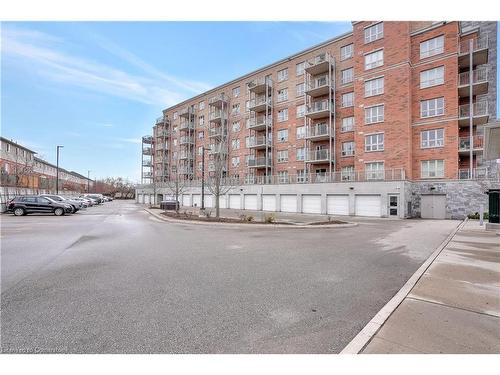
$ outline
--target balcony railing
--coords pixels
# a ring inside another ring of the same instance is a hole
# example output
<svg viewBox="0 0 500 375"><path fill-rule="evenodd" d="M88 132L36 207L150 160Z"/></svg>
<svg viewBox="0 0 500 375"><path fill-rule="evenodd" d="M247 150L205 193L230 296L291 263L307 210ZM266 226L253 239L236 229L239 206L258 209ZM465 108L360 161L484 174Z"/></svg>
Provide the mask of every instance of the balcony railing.
<svg viewBox="0 0 500 375"><path fill-rule="evenodd" d="M178 115L180 116L178 117L184 117L188 118L192 116L194 111L192 107L188 106L180 110Z"/></svg>
<svg viewBox="0 0 500 375"><path fill-rule="evenodd" d="M153 152L151 147L145 147L142 149L142 153L145 155L152 155L152 151Z"/></svg>
<svg viewBox="0 0 500 375"><path fill-rule="evenodd" d="M264 95L265 96L261 96L257 97L256 98L251 100L249 104L249 108L250 110L258 106L265 105L271 105L271 98Z"/></svg>
<svg viewBox="0 0 500 375"><path fill-rule="evenodd" d="M146 178L152 178L153 175L152 172L143 172L143 177Z"/></svg>
<svg viewBox="0 0 500 375"><path fill-rule="evenodd" d="M265 127L269 126L270 128L272 125L272 120L270 116L266 118L266 116L259 116L255 117L247 118L246 125L248 129Z"/></svg>
<svg viewBox="0 0 500 375"><path fill-rule="evenodd" d="M326 162L331 161L330 156L330 150L326 149L320 149L322 150L317 150L307 151L305 161L308 162Z"/></svg>
<svg viewBox="0 0 500 375"><path fill-rule="evenodd" d="M193 130L195 128L194 123L195 122L189 121L182 121L181 119L179 126L179 130Z"/></svg>
<svg viewBox="0 0 500 375"><path fill-rule="evenodd" d="M217 111L213 111L209 113L209 119L210 121L217 120L221 119L223 116L224 111L218 110Z"/></svg>
<svg viewBox="0 0 500 375"><path fill-rule="evenodd" d="M484 35L473 39L473 52L488 48L488 40L487 35ZM460 42L459 53L462 54L466 54L470 52L470 42L469 40L465 40Z"/></svg>
<svg viewBox="0 0 500 375"><path fill-rule="evenodd" d="M325 76L323 76L315 78L310 82L308 82L306 89L307 91L323 87L328 86L330 85L331 81L326 74Z"/></svg>
<svg viewBox="0 0 500 375"><path fill-rule="evenodd" d="M179 143L182 144L194 144L194 137L192 136L181 136L179 139Z"/></svg>
<svg viewBox="0 0 500 375"><path fill-rule="evenodd" d="M488 81L488 69L485 67L481 67L483 68L478 68L474 70L473 71L473 78L472 83L474 84L485 83ZM469 85L470 83L470 74L468 71L459 74L459 86Z"/></svg>
<svg viewBox="0 0 500 375"><path fill-rule="evenodd" d="M266 157L258 157L254 158L250 158L248 161L248 167L271 167L272 163L271 162L271 158L267 158L267 160L266 161Z"/></svg>
<svg viewBox="0 0 500 375"><path fill-rule="evenodd" d="M330 126L326 123L321 123L319 124L311 125L306 128L306 138L311 138L329 136L327 135L333 134L333 131Z"/></svg>
<svg viewBox="0 0 500 375"><path fill-rule="evenodd" d="M143 136L142 138L142 142L146 144L151 144L153 141L153 137L149 135L147 136Z"/></svg>
<svg viewBox="0 0 500 375"><path fill-rule="evenodd" d="M474 117L481 116L487 116L488 114L488 101L486 100L481 100L474 103L473 104L473 115ZM470 116L470 106L469 104L459 105L459 118L465 118Z"/></svg>
<svg viewBox="0 0 500 375"><path fill-rule="evenodd" d="M189 166L179 166L178 171L181 174L192 174L193 172L193 167Z"/></svg>
<svg viewBox="0 0 500 375"><path fill-rule="evenodd" d="M325 52L326 53L322 53L311 59L307 61L306 67L316 66L317 65L324 63L329 63L333 60L332 59L329 54Z"/></svg>
<svg viewBox="0 0 500 375"><path fill-rule="evenodd" d="M223 144L212 144L209 149L208 152L209 155L214 154L227 154L228 151L226 146Z"/></svg>
<svg viewBox="0 0 500 375"><path fill-rule="evenodd" d="M323 101L318 101L314 102L310 105L307 106L306 110L306 114L310 114L317 113L330 110L330 104L328 100L321 100Z"/></svg>
<svg viewBox="0 0 500 375"><path fill-rule="evenodd" d="M489 168L485 167L481 167L477 168L473 168L471 174L470 169L459 169L458 171L457 178L461 180L470 179L485 179L489 180L500 181L500 172L497 172Z"/></svg>
<svg viewBox="0 0 500 375"><path fill-rule="evenodd" d="M470 137L460 137L459 139L459 143L458 145L459 151L469 151L470 149ZM472 137L473 139L473 148L474 150L478 150L483 148L483 141L484 139L482 135L477 135Z"/></svg>
<svg viewBox="0 0 500 375"><path fill-rule="evenodd" d="M223 103L227 103L229 100L228 96L223 93L222 93L212 97L209 101L209 105L218 106Z"/></svg>
<svg viewBox="0 0 500 375"><path fill-rule="evenodd" d="M155 147L156 150L169 150L169 145L170 144L166 143L160 142L162 143L157 143Z"/></svg>
<svg viewBox="0 0 500 375"><path fill-rule="evenodd" d="M250 137L248 143L248 147L254 147L267 146L271 146L272 142L271 139L270 139L265 136L257 136L255 137Z"/></svg>
<svg viewBox="0 0 500 375"><path fill-rule="evenodd" d="M156 124L163 124L164 122L164 116L160 116L162 117L158 117L156 120Z"/></svg>
<svg viewBox="0 0 500 375"><path fill-rule="evenodd" d="M192 152L182 151L179 154L179 159L184 159L191 160L193 159L193 155Z"/></svg>
<svg viewBox="0 0 500 375"><path fill-rule="evenodd" d="M208 136L211 137L222 137L227 136L227 130L222 127L223 126L220 126L216 127L212 127L208 129Z"/></svg>
<svg viewBox="0 0 500 375"><path fill-rule="evenodd" d="M247 84L247 85L250 91L260 86L266 86L272 87L273 83L272 79L268 77L262 77L252 81Z"/></svg>
<svg viewBox="0 0 500 375"><path fill-rule="evenodd" d="M151 161L143 161L142 166L145 167L151 167L152 165Z"/></svg>
<svg viewBox="0 0 500 375"><path fill-rule="evenodd" d="M161 130L156 132L156 137L169 137L170 135L170 131L166 130Z"/></svg>

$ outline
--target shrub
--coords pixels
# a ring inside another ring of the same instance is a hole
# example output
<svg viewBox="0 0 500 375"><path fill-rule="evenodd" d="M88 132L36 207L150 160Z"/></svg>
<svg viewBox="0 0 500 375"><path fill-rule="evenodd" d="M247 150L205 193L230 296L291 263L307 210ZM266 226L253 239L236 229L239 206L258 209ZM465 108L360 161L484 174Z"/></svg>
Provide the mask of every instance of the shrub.
<svg viewBox="0 0 500 375"><path fill-rule="evenodd" d="M267 223L274 223L276 219L276 216L273 214L266 214L264 217L264 222Z"/></svg>
<svg viewBox="0 0 500 375"><path fill-rule="evenodd" d="M255 218L251 215L247 215L249 216L246 216L246 221L248 222L252 222L254 219Z"/></svg>
<svg viewBox="0 0 500 375"><path fill-rule="evenodd" d="M480 217L479 213L477 212L473 213L471 213L466 216L470 219L473 219L478 220ZM488 212L484 212L483 217L484 220L488 220L489 219L489 215Z"/></svg>

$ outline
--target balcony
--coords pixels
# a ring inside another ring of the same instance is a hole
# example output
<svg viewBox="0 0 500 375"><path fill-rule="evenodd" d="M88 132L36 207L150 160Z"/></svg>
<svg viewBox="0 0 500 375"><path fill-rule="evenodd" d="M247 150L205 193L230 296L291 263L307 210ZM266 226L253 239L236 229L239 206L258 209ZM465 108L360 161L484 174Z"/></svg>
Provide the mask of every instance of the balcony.
<svg viewBox="0 0 500 375"><path fill-rule="evenodd" d="M472 78L472 92L473 96L487 94L488 90L488 71L487 67L477 68L478 69L473 70ZM459 75L458 92L460 97L469 97L470 94L469 89L470 79L470 75L468 71L460 74Z"/></svg>
<svg viewBox="0 0 500 375"><path fill-rule="evenodd" d="M223 144L212 144L211 146L210 144L210 149L208 150L208 154L211 155L221 154L226 155L228 152L227 147Z"/></svg>
<svg viewBox="0 0 500 375"><path fill-rule="evenodd" d="M473 66L485 64L488 62L488 40L487 36L480 36L480 37L472 39L472 62ZM459 51L458 63L461 68L470 66L470 54L471 48L469 40L465 40L460 42Z"/></svg>
<svg viewBox="0 0 500 375"><path fill-rule="evenodd" d="M470 151L470 147L471 143L470 141L470 137L460 137L459 140L458 149L459 153L469 153ZM476 135L472 137L473 139L473 153L477 153L483 150L483 136L481 135Z"/></svg>
<svg viewBox="0 0 500 375"><path fill-rule="evenodd" d="M194 137L192 136L181 136L179 139L179 143L180 145L187 144L194 144Z"/></svg>
<svg viewBox="0 0 500 375"><path fill-rule="evenodd" d="M327 53L323 53L307 61L305 65L305 71L314 76L322 73L329 72L330 68L334 61L333 57L332 57Z"/></svg>
<svg viewBox="0 0 500 375"><path fill-rule="evenodd" d="M152 178L153 176L152 172L143 172L143 178Z"/></svg>
<svg viewBox="0 0 500 375"><path fill-rule="evenodd" d="M482 125L487 123L489 118L488 101L483 99L473 103L473 125ZM459 105L459 114L458 119L459 127L465 127L469 126L470 116L470 104Z"/></svg>
<svg viewBox="0 0 500 375"><path fill-rule="evenodd" d="M193 158L193 153L185 150L184 150L180 152L179 153L179 160L192 160Z"/></svg>
<svg viewBox="0 0 500 375"><path fill-rule="evenodd" d="M212 97L209 101L209 105L217 108L221 108L224 104L227 106L229 102L229 98L223 93L222 93Z"/></svg>
<svg viewBox="0 0 500 375"><path fill-rule="evenodd" d="M330 117L332 114L332 110L331 112L332 107L331 102L330 104L328 100L321 100L323 101L318 101L314 102L310 105L307 106L305 116L312 119L317 119L326 117Z"/></svg>
<svg viewBox="0 0 500 375"><path fill-rule="evenodd" d="M263 77L252 81L247 84L249 90L254 93L257 94L262 94L267 92L269 93L272 89L273 83L271 78L267 77L267 78Z"/></svg>
<svg viewBox="0 0 500 375"><path fill-rule="evenodd" d="M156 125L163 124L165 120L164 116L159 117L157 118L155 123Z"/></svg>
<svg viewBox="0 0 500 375"><path fill-rule="evenodd" d="M194 130L195 126L193 121L185 120L181 120L179 126L179 131L190 131Z"/></svg>
<svg viewBox="0 0 500 375"><path fill-rule="evenodd" d="M147 144L152 144L153 142L153 137L150 135L146 135L148 136L143 136L142 139L142 143Z"/></svg>
<svg viewBox="0 0 500 375"><path fill-rule="evenodd" d="M156 150L169 150L169 145L168 143L160 142L162 143L157 143L155 147Z"/></svg>
<svg viewBox="0 0 500 375"><path fill-rule="evenodd" d="M193 174L193 167L191 166L179 166L178 171L179 174Z"/></svg>
<svg viewBox="0 0 500 375"><path fill-rule="evenodd" d="M269 168L272 166L272 162L271 158L261 157L257 157L253 158L248 159L248 167L251 168Z"/></svg>
<svg viewBox="0 0 500 375"><path fill-rule="evenodd" d="M154 161L156 165L156 163L160 163L162 164L168 161L168 159L167 157L162 155L163 154L159 154L154 156Z"/></svg>
<svg viewBox="0 0 500 375"><path fill-rule="evenodd" d="M164 138L169 137L170 137L170 131L168 130L160 130L156 132L156 137Z"/></svg>
<svg viewBox="0 0 500 375"><path fill-rule="evenodd" d="M153 155L153 152L152 147L143 147L142 152L143 155Z"/></svg>
<svg viewBox="0 0 500 375"><path fill-rule="evenodd" d="M221 126L216 126L218 127L212 127L208 129L208 137L211 138L223 138L223 137L227 136L227 129L225 129Z"/></svg>
<svg viewBox="0 0 500 375"><path fill-rule="evenodd" d="M265 111L267 108L271 106L271 97L266 97L265 95L261 95L250 101L249 105L249 109L250 111L259 112Z"/></svg>
<svg viewBox="0 0 500 375"><path fill-rule="evenodd" d="M255 137L250 137L249 140L248 144L248 148L257 149L264 149L268 147L271 147L272 143L271 139L270 139L265 136L257 136Z"/></svg>
<svg viewBox="0 0 500 375"><path fill-rule="evenodd" d="M150 167L152 166L152 162L150 161L143 161L142 164L143 167Z"/></svg>
<svg viewBox="0 0 500 375"><path fill-rule="evenodd" d="M222 121L224 112L221 110L217 110L209 113L209 121L219 123Z"/></svg>
<svg viewBox="0 0 500 375"><path fill-rule="evenodd" d="M491 168L483 167L473 168L471 175L470 169L459 169L458 172L457 178L461 180L470 179L482 179L489 180L500 181L500 173Z"/></svg>
<svg viewBox="0 0 500 375"><path fill-rule="evenodd" d="M326 163L333 162L333 158L330 154L330 150L326 149L320 149L322 150L307 151L306 153L305 162L310 163Z"/></svg>
<svg viewBox="0 0 500 375"><path fill-rule="evenodd" d="M169 171L167 170L157 170L155 173L157 177L169 177Z"/></svg>
<svg viewBox="0 0 500 375"><path fill-rule="evenodd" d="M189 106L184 108L179 111L178 116L181 118L185 118L189 119L193 116L193 112L194 112L192 107Z"/></svg>
<svg viewBox="0 0 500 375"><path fill-rule="evenodd" d="M267 127L271 128L272 124L272 120L270 116L266 117L267 116L255 116L257 117L253 117L247 118L246 125L247 128L250 129L257 131L261 130L265 130Z"/></svg>
<svg viewBox="0 0 500 375"><path fill-rule="evenodd" d="M331 137L334 137L334 133L332 128L326 123L319 123L307 127L305 137L312 140L317 141L327 140Z"/></svg>
<svg viewBox="0 0 500 375"><path fill-rule="evenodd" d="M312 97L317 97L321 96L328 95L331 88L331 81L328 77L328 75L323 75L325 76L318 77L313 78L311 82L309 82L306 88L306 94Z"/></svg>

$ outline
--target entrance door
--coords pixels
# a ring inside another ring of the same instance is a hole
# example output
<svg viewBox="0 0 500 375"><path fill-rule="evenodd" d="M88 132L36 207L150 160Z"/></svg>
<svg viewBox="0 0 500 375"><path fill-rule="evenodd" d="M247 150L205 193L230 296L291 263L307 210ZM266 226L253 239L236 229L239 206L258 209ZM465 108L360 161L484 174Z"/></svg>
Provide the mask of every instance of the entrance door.
<svg viewBox="0 0 500 375"><path fill-rule="evenodd" d="M389 195L388 198L388 202L389 208L388 206L389 216L395 217L398 217L399 196L397 195Z"/></svg>

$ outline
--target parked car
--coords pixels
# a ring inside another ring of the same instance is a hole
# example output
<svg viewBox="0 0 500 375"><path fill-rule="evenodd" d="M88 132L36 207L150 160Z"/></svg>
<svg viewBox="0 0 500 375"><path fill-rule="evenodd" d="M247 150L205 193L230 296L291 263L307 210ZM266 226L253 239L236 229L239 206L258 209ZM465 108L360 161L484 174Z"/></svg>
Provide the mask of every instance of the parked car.
<svg viewBox="0 0 500 375"><path fill-rule="evenodd" d="M71 200L73 200L81 202L83 208L85 209L89 207L89 205L90 205L88 200L78 197L70 197Z"/></svg>
<svg viewBox="0 0 500 375"><path fill-rule="evenodd" d="M42 193L41 197L49 198L55 201L70 204L73 208L73 212L71 213L75 213L82 208L82 203L79 201L74 200L66 198L63 197L59 195L43 194Z"/></svg>
<svg viewBox="0 0 500 375"><path fill-rule="evenodd" d="M102 194L84 194L83 197L88 198L94 199L95 200L100 204L104 202L104 199Z"/></svg>
<svg viewBox="0 0 500 375"><path fill-rule="evenodd" d="M16 216L21 216L33 213L52 213L57 216L59 216L72 213L73 208L69 203L58 202L46 197L36 196L17 196L9 202L7 207L8 211L13 213Z"/></svg>

